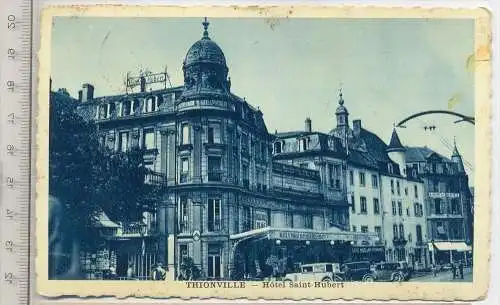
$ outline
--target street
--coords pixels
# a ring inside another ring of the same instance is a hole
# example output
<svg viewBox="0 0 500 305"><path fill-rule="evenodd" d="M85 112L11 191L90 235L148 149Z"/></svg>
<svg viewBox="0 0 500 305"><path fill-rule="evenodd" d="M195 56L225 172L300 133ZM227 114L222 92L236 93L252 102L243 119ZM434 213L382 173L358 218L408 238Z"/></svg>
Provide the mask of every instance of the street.
<svg viewBox="0 0 500 305"><path fill-rule="evenodd" d="M451 270L448 271L438 272L435 278L432 273L427 274L423 276L417 277L410 279L410 282L472 282L472 269L467 267L464 271L464 279L460 279L459 275L456 279L453 279L452 273Z"/></svg>

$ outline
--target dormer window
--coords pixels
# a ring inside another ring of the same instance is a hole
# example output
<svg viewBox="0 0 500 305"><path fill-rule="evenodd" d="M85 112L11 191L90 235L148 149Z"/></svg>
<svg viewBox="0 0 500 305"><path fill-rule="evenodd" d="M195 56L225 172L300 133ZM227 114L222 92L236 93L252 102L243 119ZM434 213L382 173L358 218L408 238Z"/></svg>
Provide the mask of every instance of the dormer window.
<svg viewBox="0 0 500 305"><path fill-rule="evenodd" d="M391 174L393 174L393 165L389 163L388 166L388 172Z"/></svg>
<svg viewBox="0 0 500 305"><path fill-rule="evenodd" d="M134 101L132 100L126 100L128 101L123 101L121 104L121 115L124 116L133 115L134 113Z"/></svg>
<svg viewBox="0 0 500 305"><path fill-rule="evenodd" d="M144 108L144 112L147 113L152 112L156 110L156 98L152 96L151 96L147 98L146 97Z"/></svg>
<svg viewBox="0 0 500 305"><path fill-rule="evenodd" d="M274 145L274 153L277 154L282 152L282 143L280 142L275 142Z"/></svg>
<svg viewBox="0 0 500 305"><path fill-rule="evenodd" d="M299 151L306 151L307 149L307 138L302 138L298 140L299 144Z"/></svg>

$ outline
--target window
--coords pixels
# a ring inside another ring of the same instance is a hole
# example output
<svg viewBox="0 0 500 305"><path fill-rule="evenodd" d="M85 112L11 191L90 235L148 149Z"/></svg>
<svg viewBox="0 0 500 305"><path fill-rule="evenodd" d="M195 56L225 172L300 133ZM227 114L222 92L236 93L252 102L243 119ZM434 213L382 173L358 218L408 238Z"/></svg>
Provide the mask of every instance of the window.
<svg viewBox="0 0 500 305"><path fill-rule="evenodd" d="M392 174L393 172L393 165L389 163L388 166L388 170L389 174Z"/></svg>
<svg viewBox="0 0 500 305"><path fill-rule="evenodd" d="M153 97L148 97L145 102L144 110L146 113L155 111L155 98Z"/></svg>
<svg viewBox="0 0 500 305"><path fill-rule="evenodd" d="M417 242L422 242L422 230L421 225L416 225L416 234Z"/></svg>
<svg viewBox="0 0 500 305"><path fill-rule="evenodd" d="M408 188L406 187L404 188L405 196L408 196Z"/></svg>
<svg viewBox="0 0 500 305"><path fill-rule="evenodd" d="M433 191L438 192L439 192L439 183L436 181L434 181L433 184Z"/></svg>
<svg viewBox="0 0 500 305"><path fill-rule="evenodd" d="M307 138L301 138L303 139L299 139L299 151L306 151L307 149Z"/></svg>
<svg viewBox="0 0 500 305"><path fill-rule="evenodd" d="M409 218L410 215L410 208L406 208L406 213Z"/></svg>
<svg viewBox="0 0 500 305"><path fill-rule="evenodd" d="M243 164L242 167L243 182L243 186L246 188L249 188L249 169L247 164Z"/></svg>
<svg viewBox="0 0 500 305"><path fill-rule="evenodd" d="M122 116L126 116L134 114L134 108L133 110L134 103L131 99L130 101L124 101L122 104L121 114Z"/></svg>
<svg viewBox="0 0 500 305"><path fill-rule="evenodd" d="M414 185L414 196L417 200L418 198L418 186L416 185Z"/></svg>
<svg viewBox="0 0 500 305"><path fill-rule="evenodd" d="M221 143L221 131L220 124L214 123L212 124L210 124L207 130L207 137L208 143L212 144L215 143Z"/></svg>
<svg viewBox="0 0 500 305"><path fill-rule="evenodd" d="M218 245L210 245L209 243L208 248L208 270L207 274L209 278L221 278L221 272L222 268L221 263L222 263L221 258L221 247Z"/></svg>
<svg viewBox="0 0 500 305"><path fill-rule="evenodd" d="M397 213L396 202L394 201L392 201L392 215L396 215Z"/></svg>
<svg viewBox="0 0 500 305"><path fill-rule="evenodd" d="M402 216L403 212L402 206L402 202L400 201L398 201L398 212L399 216Z"/></svg>
<svg viewBox="0 0 500 305"><path fill-rule="evenodd" d="M435 214L442 214L441 200L440 198L435 198L434 200L434 204Z"/></svg>
<svg viewBox="0 0 500 305"><path fill-rule="evenodd" d="M293 213L291 212L287 212L286 215L286 220L285 218L286 223L286 227L291 228L295 227L294 226L293 217Z"/></svg>
<svg viewBox="0 0 500 305"><path fill-rule="evenodd" d="M251 215L251 211L250 207L246 206L244 206L243 209L243 231L248 231L252 229L251 225L252 223Z"/></svg>
<svg viewBox="0 0 500 305"><path fill-rule="evenodd" d="M179 212L179 230L181 233L185 233L189 232L188 226L189 222L188 201L186 197L181 197L180 199Z"/></svg>
<svg viewBox="0 0 500 305"><path fill-rule="evenodd" d="M377 235L380 241L381 238L382 240L382 235L381 228L380 226L376 226L375 225L374 230Z"/></svg>
<svg viewBox="0 0 500 305"><path fill-rule="evenodd" d="M391 179L390 183L391 187L391 193L394 194L394 180Z"/></svg>
<svg viewBox="0 0 500 305"><path fill-rule="evenodd" d="M377 175L373 175L371 176L372 182L372 187L375 189L379 188L378 187L378 179Z"/></svg>
<svg viewBox="0 0 500 305"><path fill-rule="evenodd" d="M305 214L304 217L304 227L308 229L312 229L313 227L313 216L310 214Z"/></svg>
<svg viewBox="0 0 500 305"><path fill-rule="evenodd" d="M405 239L404 225L402 224L400 224L399 227L400 238L403 239Z"/></svg>
<svg viewBox="0 0 500 305"><path fill-rule="evenodd" d="M221 161L221 157L217 156L208 156L208 181L222 181Z"/></svg>
<svg viewBox="0 0 500 305"><path fill-rule="evenodd" d="M335 188L340 189L341 187L341 168L339 164L335 164L333 167L333 178L334 182L333 184Z"/></svg>
<svg viewBox="0 0 500 305"><path fill-rule="evenodd" d="M462 214L460 212L460 207L458 199L452 199L451 202L451 214L456 215Z"/></svg>
<svg viewBox="0 0 500 305"><path fill-rule="evenodd" d="M146 129L144 130L143 143L143 147L148 150L157 148L155 146L155 136L154 129Z"/></svg>
<svg viewBox="0 0 500 305"><path fill-rule="evenodd" d="M397 181L396 182L397 195L400 195L401 194L400 189L400 183L401 182Z"/></svg>
<svg viewBox="0 0 500 305"><path fill-rule="evenodd" d="M274 148L274 152L275 154L283 152L282 151L282 143L280 142L276 142L273 144Z"/></svg>
<svg viewBox="0 0 500 305"><path fill-rule="evenodd" d="M188 179L189 171L189 159L187 158L181 158L181 168L180 179L180 183L186 183Z"/></svg>
<svg viewBox="0 0 500 305"><path fill-rule="evenodd" d="M398 227L395 223L393 226L393 235L394 239L397 239L399 235L398 232Z"/></svg>
<svg viewBox="0 0 500 305"><path fill-rule="evenodd" d="M120 132L119 137L119 150L123 152L124 152L128 151L129 143L129 132Z"/></svg>
<svg viewBox="0 0 500 305"><path fill-rule="evenodd" d="M373 198L373 202L374 214L380 214L380 206L378 198Z"/></svg>
<svg viewBox="0 0 500 305"><path fill-rule="evenodd" d="M220 231L221 229L221 200L219 199L208 199L208 231L211 232Z"/></svg>
<svg viewBox="0 0 500 305"><path fill-rule="evenodd" d="M350 171L349 172L349 177L350 185L354 185L354 175L352 170Z"/></svg>
<svg viewBox="0 0 500 305"><path fill-rule="evenodd" d="M368 226L361 226L361 232L364 233L368 233Z"/></svg>
<svg viewBox="0 0 500 305"><path fill-rule="evenodd" d="M418 203L414 203L414 215L416 216L420 216L419 209L419 205Z"/></svg>
<svg viewBox="0 0 500 305"><path fill-rule="evenodd" d="M364 196L360 197L360 212L363 214L367 214L367 204L366 197L362 197Z"/></svg>
<svg viewBox="0 0 500 305"><path fill-rule="evenodd" d="M351 195L351 209L352 213L355 213L356 211L355 196L353 195Z"/></svg>
<svg viewBox="0 0 500 305"><path fill-rule="evenodd" d="M183 124L181 128L182 132L181 137L181 144L185 145L186 144L190 144L190 126L187 124Z"/></svg>
<svg viewBox="0 0 500 305"><path fill-rule="evenodd" d="M357 227L353 225L352 228L352 230L353 232L357 232Z"/></svg>
<svg viewBox="0 0 500 305"><path fill-rule="evenodd" d="M247 134L243 133L241 135L241 149L242 153L247 154L249 153L248 147L249 145L249 139Z"/></svg>
<svg viewBox="0 0 500 305"><path fill-rule="evenodd" d="M359 174L360 186L365 186L366 182L365 184L365 173L360 172Z"/></svg>

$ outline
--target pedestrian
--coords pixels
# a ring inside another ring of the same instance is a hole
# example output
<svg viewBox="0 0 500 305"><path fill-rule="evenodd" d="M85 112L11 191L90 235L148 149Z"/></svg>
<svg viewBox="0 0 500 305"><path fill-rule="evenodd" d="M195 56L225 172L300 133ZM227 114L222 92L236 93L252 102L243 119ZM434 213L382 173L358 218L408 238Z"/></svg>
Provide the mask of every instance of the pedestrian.
<svg viewBox="0 0 500 305"><path fill-rule="evenodd" d="M451 268L453 276L453 279L457 278L456 277L456 267L455 263L452 262L451 264Z"/></svg>
<svg viewBox="0 0 500 305"><path fill-rule="evenodd" d="M435 278L437 275L437 267L435 263L432 265L432 269L433 275Z"/></svg>
<svg viewBox="0 0 500 305"><path fill-rule="evenodd" d="M464 267L462 261L460 261L459 263L459 267L458 265L459 269L460 279L461 279L465 278L463 276L463 269Z"/></svg>
<svg viewBox="0 0 500 305"><path fill-rule="evenodd" d="M127 279L130 279L128 280L132 279L134 274L133 273L133 263L131 262L130 261L128 266L127 273Z"/></svg>

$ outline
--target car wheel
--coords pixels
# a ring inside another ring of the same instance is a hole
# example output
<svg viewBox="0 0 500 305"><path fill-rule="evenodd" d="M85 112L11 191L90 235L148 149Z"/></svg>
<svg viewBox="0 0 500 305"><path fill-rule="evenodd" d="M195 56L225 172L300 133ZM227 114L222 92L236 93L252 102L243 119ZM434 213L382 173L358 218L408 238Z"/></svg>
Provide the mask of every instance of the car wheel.
<svg viewBox="0 0 500 305"><path fill-rule="evenodd" d="M369 275L365 275L364 277L363 275L362 281L365 282L374 282L375 280L373 276Z"/></svg>
<svg viewBox="0 0 500 305"><path fill-rule="evenodd" d="M322 280L322 282L331 282L331 278L327 277L324 277Z"/></svg>
<svg viewBox="0 0 500 305"><path fill-rule="evenodd" d="M400 274L395 274L393 277L393 281L401 282L402 278Z"/></svg>

